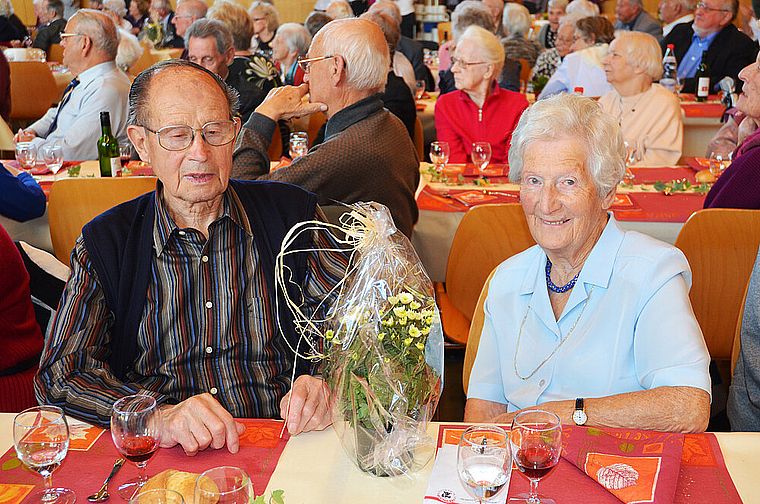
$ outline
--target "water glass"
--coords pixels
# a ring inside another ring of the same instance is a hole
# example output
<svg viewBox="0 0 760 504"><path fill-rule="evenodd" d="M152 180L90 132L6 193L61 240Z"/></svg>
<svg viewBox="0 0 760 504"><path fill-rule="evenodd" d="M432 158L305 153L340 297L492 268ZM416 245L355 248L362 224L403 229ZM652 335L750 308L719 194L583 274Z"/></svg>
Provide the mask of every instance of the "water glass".
<svg viewBox="0 0 760 504"><path fill-rule="evenodd" d="M491 159L492 151L490 143L486 142L475 142L472 144L471 157L473 162L476 166L482 176Z"/></svg>
<svg viewBox="0 0 760 504"><path fill-rule="evenodd" d="M44 162L53 174L56 174L61 168L63 164L63 159L62 146L57 143L53 143L55 144L44 146L42 150Z"/></svg>
<svg viewBox="0 0 760 504"><path fill-rule="evenodd" d="M66 456L69 444L69 431L65 416L61 408L54 406L39 406L27 409L15 416L13 427L14 446L18 457L29 469L40 474L44 478L45 489L34 494L26 501L31 502L41 502L45 504L72 504L77 500L74 492L65 488L53 488L51 480L53 471L59 466Z"/></svg>
<svg viewBox="0 0 760 504"><path fill-rule="evenodd" d="M457 455L457 471L460 479L465 489L482 504L488 499L497 495L505 488L509 487L512 469L512 460L509 439L506 432L498 426L486 425L474 425L465 430L458 446Z"/></svg>
<svg viewBox="0 0 760 504"><path fill-rule="evenodd" d="M562 447L562 430L560 420L555 414L540 410L528 410L518 413L513 420L510 433L511 448L517 468L530 480L530 493L517 495L509 500L534 504L556 504L554 500L540 497L537 492L539 481L548 475L556 466L560 458Z"/></svg>
<svg viewBox="0 0 760 504"><path fill-rule="evenodd" d="M16 159L22 169L26 170L30 170L35 167L37 159L37 150L35 146L32 142L18 142L15 147L15 153Z"/></svg>
<svg viewBox="0 0 760 504"><path fill-rule="evenodd" d="M166 489L154 489L140 493L134 496L130 499L129 504L184 504L184 500L181 494L177 491Z"/></svg>
<svg viewBox="0 0 760 504"><path fill-rule="evenodd" d="M295 160L296 158L307 154L309 147L308 133L304 132L294 132L290 133L289 142L289 150L291 159Z"/></svg>
<svg viewBox="0 0 760 504"><path fill-rule="evenodd" d="M441 173L449 159L450 155L450 148L448 142L437 141L431 143L430 152L430 157L435 167L436 172Z"/></svg>
<svg viewBox="0 0 760 504"><path fill-rule="evenodd" d="M194 504L248 504L254 497L254 490L249 476L243 469L232 467L218 467L206 471L197 478L194 491Z"/></svg>

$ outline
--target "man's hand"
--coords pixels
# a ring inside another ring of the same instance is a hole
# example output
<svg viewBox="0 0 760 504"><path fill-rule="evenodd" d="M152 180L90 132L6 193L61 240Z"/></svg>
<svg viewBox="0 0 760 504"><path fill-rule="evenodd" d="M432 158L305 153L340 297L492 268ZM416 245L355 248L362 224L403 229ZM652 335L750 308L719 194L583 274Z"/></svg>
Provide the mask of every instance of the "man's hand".
<svg viewBox="0 0 760 504"><path fill-rule="evenodd" d="M254 111L259 113L275 121L282 119L286 120L305 116L317 112L327 110L327 106L322 103L310 103L303 100L309 90L309 84L305 83L298 86L283 86L272 89L267 95L265 99Z"/></svg>
<svg viewBox="0 0 760 504"><path fill-rule="evenodd" d="M220 449L226 445L230 453L237 453L239 449L239 435L243 433L245 428L242 424L236 423L232 417L210 393L204 393L192 397L176 405L162 407L163 423L163 430L161 442L161 447L171 447L179 443L188 455L192 456L210 446L215 449Z"/></svg>
<svg viewBox="0 0 760 504"><path fill-rule="evenodd" d="M30 141L38 136L35 131L30 129L19 129L15 136L14 135L13 142L16 143Z"/></svg>
<svg viewBox="0 0 760 504"><path fill-rule="evenodd" d="M283 398L280 403L281 417L286 420L288 431L292 435L313 430L323 430L332 423L329 410L329 391L323 380L307 375L302 375L296 379L291 390Z"/></svg>

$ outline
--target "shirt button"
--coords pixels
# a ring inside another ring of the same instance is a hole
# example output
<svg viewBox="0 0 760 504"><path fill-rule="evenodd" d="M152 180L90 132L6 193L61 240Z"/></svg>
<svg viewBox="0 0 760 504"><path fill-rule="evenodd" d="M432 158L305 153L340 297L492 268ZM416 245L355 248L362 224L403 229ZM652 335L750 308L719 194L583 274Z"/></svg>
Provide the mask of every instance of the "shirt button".
<svg viewBox="0 0 760 504"><path fill-rule="evenodd" d="M181 230L177 232L179 233L178 234L181 236L185 236L186 234L186 232Z"/></svg>
<svg viewBox="0 0 760 504"><path fill-rule="evenodd" d="M211 309L213 307L213 303L211 301L207 301L205 305L207 307L205 308Z"/></svg>
<svg viewBox="0 0 760 504"><path fill-rule="evenodd" d="M216 387L212 387L209 391L212 395L216 395L218 391Z"/></svg>
<svg viewBox="0 0 760 504"><path fill-rule="evenodd" d="M213 352L213 348L211 346L207 346L205 350L207 354L211 354Z"/></svg>
<svg viewBox="0 0 760 504"><path fill-rule="evenodd" d="M203 255L202 258L202 262L207 263L209 259L207 255Z"/></svg>
<svg viewBox="0 0 760 504"><path fill-rule="evenodd" d="M544 379L540 380L539 385L539 386L543 387L545 383L545 381Z"/></svg>

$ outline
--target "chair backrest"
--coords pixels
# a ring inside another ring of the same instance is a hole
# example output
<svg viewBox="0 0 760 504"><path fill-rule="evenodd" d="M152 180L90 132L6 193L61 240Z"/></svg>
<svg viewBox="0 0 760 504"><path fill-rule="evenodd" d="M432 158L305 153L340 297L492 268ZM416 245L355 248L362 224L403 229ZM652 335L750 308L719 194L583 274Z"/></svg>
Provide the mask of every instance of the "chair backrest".
<svg viewBox="0 0 760 504"><path fill-rule="evenodd" d="M43 116L51 106L61 96L52 73L46 63L35 61L9 61L11 88L11 112L9 118L13 120L26 120L37 119Z"/></svg>
<svg viewBox="0 0 760 504"><path fill-rule="evenodd" d="M33 61L46 62L46 54L42 49L36 48L5 48L3 51L7 61Z"/></svg>
<svg viewBox="0 0 760 504"><path fill-rule="evenodd" d="M712 359L729 361L737 317L742 305L742 299L760 246L760 210L730 209L715 209L696 211L686 222L677 237L675 245L683 251L687 258L692 271L693 281L690 296L695 315L701 327Z"/></svg>
<svg viewBox="0 0 760 504"><path fill-rule="evenodd" d="M463 366L462 382L465 395L467 394L470 374L476 357L479 345L479 341L484 323L484 302L487 296L490 282L495 272L495 267L487 277L480 294L477 303L472 319L468 336Z"/></svg>
<svg viewBox="0 0 760 504"><path fill-rule="evenodd" d="M438 41L440 45L446 40L452 40L452 33L451 22L440 22L437 26L438 36Z"/></svg>
<svg viewBox="0 0 760 504"><path fill-rule="evenodd" d="M731 351L731 368L730 366L731 376L733 376L736 364L741 348L741 333L743 316L749 284L748 281L740 307L736 322L733 341Z"/></svg>
<svg viewBox="0 0 760 504"><path fill-rule="evenodd" d="M413 141L417 151L418 157L420 161L424 161L424 135L421 121L419 117L415 117L414 136Z"/></svg>
<svg viewBox="0 0 760 504"><path fill-rule="evenodd" d="M277 124L274 131L272 141L269 148L268 152L268 156L271 161L279 161L282 155L287 155L290 153L283 153L283 141L282 139L280 126L281 125Z"/></svg>
<svg viewBox="0 0 760 504"><path fill-rule="evenodd" d="M151 66L154 62L152 57L150 51L149 47L141 43L142 51L141 55L129 69L127 73L135 77L143 71Z"/></svg>
<svg viewBox="0 0 760 504"><path fill-rule="evenodd" d="M69 264L70 253L84 225L101 213L117 205L155 189L156 185L156 177L126 177L122 178L75 178L56 181L51 188L48 208L51 239L55 255L62 263Z"/></svg>
<svg viewBox="0 0 760 504"><path fill-rule="evenodd" d="M317 112L309 116L308 130L309 146L313 146L319 131L326 122L327 120L326 115L322 112Z"/></svg>
<svg viewBox="0 0 760 504"><path fill-rule="evenodd" d="M452 304L471 321L480 292L490 272L503 261L535 244L529 230L521 205L516 203L478 205L472 208L466 213L456 231L449 254L446 275L446 292Z"/></svg>
<svg viewBox="0 0 760 504"><path fill-rule="evenodd" d="M51 44L48 49L47 58L48 61L62 63L63 61L63 49L61 44Z"/></svg>
<svg viewBox="0 0 760 504"><path fill-rule="evenodd" d="M521 66L520 75L520 88L523 93L527 89L527 84L530 78L531 71L531 67L529 63L526 59L522 58L517 59Z"/></svg>

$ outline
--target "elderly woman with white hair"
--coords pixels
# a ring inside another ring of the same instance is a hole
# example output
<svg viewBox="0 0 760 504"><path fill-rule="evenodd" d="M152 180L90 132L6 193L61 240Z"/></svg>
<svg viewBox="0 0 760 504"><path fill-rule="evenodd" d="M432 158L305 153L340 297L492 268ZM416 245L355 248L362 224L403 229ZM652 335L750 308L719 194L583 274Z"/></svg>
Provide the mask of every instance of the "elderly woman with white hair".
<svg viewBox="0 0 760 504"><path fill-rule="evenodd" d="M248 11L252 22L253 30L253 38L256 52L263 54L268 58L272 59L272 51L271 44L280 25L279 16L278 12L272 4L264 1L257 0L252 3Z"/></svg>
<svg viewBox="0 0 760 504"><path fill-rule="evenodd" d="M484 323L470 380L464 422L510 423L517 411L537 407L557 414L563 424L685 432L701 432L707 427L710 409L709 354L689 300L691 277L688 263L681 250L643 234L622 229L608 210L615 199L617 185L625 170L623 137L615 121L592 99L565 93L537 103L524 113L514 133L509 158L511 181L520 184L521 203L536 245L500 264L485 289Z"/></svg>
<svg viewBox="0 0 760 504"><path fill-rule="evenodd" d="M125 18L127 11L124 0L104 0L103 5L102 12L107 15L113 20L116 27L126 31L130 32L132 28L132 24Z"/></svg>
<svg viewBox="0 0 760 504"><path fill-rule="evenodd" d="M506 57L516 60L519 59L526 59L531 68L535 65L537 57L543 49L542 45L538 41L526 38L526 36L532 25L532 19L527 8L520 4L516 3L508 3L504 9L502 22L506 36L501 41Z"/></svg>
<svg viewBox="0 0 760 504"><path fill-rule="evenodd" d="M528 102L522 94L500 88L496 80L500 73L505 58L502 48L494 34L478 26L470 26L459 39L454 56L452 70L457 91L440 96L435 106L435 117L437 140L449 142L451 163L465 163L471 152L473 142L487 141L492 145L492 163L506 163L512 132L523 111L527 108Z"/></svg>
<svg viewBox="0 0 760 504"><path fill-rule="evenodd" d="M560 24L560 20L566 13L566 9L568 4L568 0L549 0L548 5L548 10L547 14L549 23L544 25L538 33L537 40L545 49L555 48L555 41Z"/></svg>
<svg viewBox="0 0 760 504"><path fill-rule="evenodd" d="M571 53L571 49L574 41L575 23L580 17L576 14L566 14L560 19L556 37L554 41L555 46L542 52L539 56L533 69L532 80L535 80L537 76L541 76L550 79L560 65L567 54Z"/></svg>
<svg viewBox="0 0 760 504"><path fill-rule="evenodd" d="M610 45L608 53L603 62L608 82L615 88L600 98L599 102L603 109L613 117L620 126L625 140L629 147L632 164L642 166L671 166L677 163L682 154L683 136L683 123L681 110L677 97L655 81L661 77L663 72L660 46L654 37L646 33L621 31Z"/></svg>
<svg viewBox="0 0 760 504"><path fill-rule="evenodd" d="M272 57L274 61L279 63L284 84L289 85L300 85L303 77L303 72L298 70L298 60L307 54L311 40L311 36L309 32L303 25L296 23L285 23L279 27L271 45L272 47Z"/></svg>

